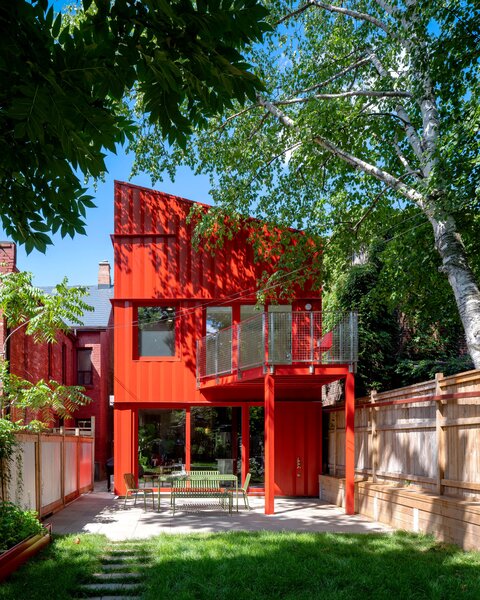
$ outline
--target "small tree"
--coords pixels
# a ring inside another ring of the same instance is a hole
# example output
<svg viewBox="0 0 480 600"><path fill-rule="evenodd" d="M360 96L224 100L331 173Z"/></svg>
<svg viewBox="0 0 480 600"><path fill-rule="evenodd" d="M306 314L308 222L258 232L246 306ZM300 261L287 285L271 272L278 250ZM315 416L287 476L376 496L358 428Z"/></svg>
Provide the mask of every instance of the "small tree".
<svg viewBox="0 0 480 600"><path fill-rule="evenodd" d="M70 328L67 323L82 324L81 318L85 311L93 309L83 300L87 292L85 288L79 287L68 288L66 278L54 288L50 294L32 285L32 273L21 273L9 273L0 275L0 309L9 332L5 337L0 354L0 478L1 498L6 499L9 476L9 464L15 450L15 432L22 430L35 430L45 428L55 414L67 419L77 408L90 402L91 398L85 395L82 387L64 385L53 380L28 381L10 372L9 364L5 357L8 341L22 329L26 335L32 336L36 343L55 343L60 332L66 333ZM11 419L16 409L32 411L36 419L27 424Z"/></svg>

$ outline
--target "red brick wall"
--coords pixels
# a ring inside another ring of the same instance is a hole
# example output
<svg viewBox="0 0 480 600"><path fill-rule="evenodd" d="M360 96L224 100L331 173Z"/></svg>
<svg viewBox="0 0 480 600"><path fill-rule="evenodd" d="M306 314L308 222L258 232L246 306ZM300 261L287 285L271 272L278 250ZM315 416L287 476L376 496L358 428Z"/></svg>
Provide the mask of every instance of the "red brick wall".
<svg viewBox="0 0 480 600"><path fill-rule="evenodd" d="M111 354L112 342L111 329L100 331L78 331L77 348L91 348L92 370L92 385L86 386L86 392L92 399L92 403L79 409L75 414L76 419L95 417L95 460L98 464L99 474L103 477L105 473L105 464L112 452L112 418L113 410L109 405L109 396L112 392L112 383Z"/></svg>

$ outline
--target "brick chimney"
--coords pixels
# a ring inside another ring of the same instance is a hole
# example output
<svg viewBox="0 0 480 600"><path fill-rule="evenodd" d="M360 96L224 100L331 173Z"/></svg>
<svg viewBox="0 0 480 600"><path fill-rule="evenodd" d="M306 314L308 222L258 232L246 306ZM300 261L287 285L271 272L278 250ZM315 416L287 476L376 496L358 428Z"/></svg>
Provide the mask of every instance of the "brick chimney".
<svg viewBox="0 0 480 600"><path fill-rule="evenodd" d="M98 289L107 288L111 288L111 268L109 262L106 260L99 262L98 279Z"/></svg>
<svg viewBox="0 0 480 600"><path fill-rule="evenodd" d="M16 244L12 242L6 241L0 241L0 273L18 272L16 265Z"/></svg>

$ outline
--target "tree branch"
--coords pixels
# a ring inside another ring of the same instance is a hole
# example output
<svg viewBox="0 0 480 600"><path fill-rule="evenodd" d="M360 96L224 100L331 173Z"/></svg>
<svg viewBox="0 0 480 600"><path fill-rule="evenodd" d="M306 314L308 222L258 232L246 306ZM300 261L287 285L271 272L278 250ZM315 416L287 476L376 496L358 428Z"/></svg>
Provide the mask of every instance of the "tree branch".
<svg viewBox="0 0 480 600"><path fill-rule="evenodd" d="M302 13L312 6L318 8L331 12L346 15L358 20L369 22L373 24L387 33L390 33L388 26L380 20L368 14L334 5L325 3L317 0L309 0L306 4L300 7L296 10L290 13L278 21L277 24L280 24L297 15Z"/></svg>
<svg viewBox="0 0 480 600"><path fill-rule="evenodd" d="M215 131L219 131L225 128L228 123L238 117L254 109L255 108L259 107L259 106L258 102L257 104L253 104L227 118L220 126L215 129Z"/></svg>
<svg viewBox="0 0 480 600"><path fill-rule="evenodd" d="M324 87L330 83L338 79L351 71L356 69L361 66L370 62L369 57L364 57L359 60L346 67L337 73L322 82L309 87L302 90L296 91L292 97L318 89Z"/></svg>
<svg viewBox="0 0 480 600"><path fill-rule="evenodd" d="M315 94L314 96L307 98L293 98L286 100L275 101L274 104L278 106L309 102L313 99L334 99L354 97L362 96L363 97L376 97L380 98L397 97L406 97L411 98L412 96L411 92L390 91L360 90L326 94Z"/></svg>
<svg viewBox="0 0 480 600"><path fill-rule="evenodd" d="M398 143L397 137L395 134L395 139L393 143L394 148L397 155L401 163L406 170L408 174L414 176L417 180L421 180L421 174L417 171L413 170L405 156L402 151Z"/></svg>
<svg viewBox="0 0 480 600"><path fill-rule="evenodd" d="M423 166L424 158L423 148L421 139L412 124L409 116L406 110L402 104L398 103L396 107L396 111L403 123L406 135L411 147L420 163ZM391 77L390 73L385 68L374 52L369 55L372 63L381 77Z"/></svg>
<svg viewBox="0 0 480 600"><path fill-rule="evenodd" d="M386 171L367 162L355 156L340 148L322 136L317 135L313 137L313 142L315 143L354 168L372 176L378 180L384 183L417 205L423 210L425 209L425 200L423 195L414 188L403 183L402 180L392 175ZM283 125L300 133L299 129L295 122L287 115L271 102L265 99L259 94L257 94L257 99L260 105L264 106Z"/></svg>

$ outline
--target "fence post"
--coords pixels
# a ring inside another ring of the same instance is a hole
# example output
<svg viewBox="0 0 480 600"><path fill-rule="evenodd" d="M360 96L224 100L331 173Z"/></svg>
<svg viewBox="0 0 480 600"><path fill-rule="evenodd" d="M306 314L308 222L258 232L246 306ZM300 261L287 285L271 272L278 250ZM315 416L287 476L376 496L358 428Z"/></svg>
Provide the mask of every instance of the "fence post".
<svg viewBox="0 0 480 600"><path fill-rule="evenodd" d="M333 475L336 476L337 474L337 412L336 414L335 412L330 414L333 415L334 419L333 442Z"/></svg>
<svg viewBox="0 0 480 600"><path fill-rule="evenodd" d="M61 432L62 437L61 444L61 490L62 506L65 506L65 476L66 466L65 468L66 462L66 443L64 430L63 426Z"/></svg>
<svg viewBox="0 0 480 600"><path fill-rule="evenodd" d="M378 445L377 422L377 410L375 405L377 398L377 391L372 389L371 396L371 401L372 405L370 409L371 415L371 458L372 480L374 483L377 482L378 456Z"/></svg>
<svg viewBox="0 0 480 600"><path fill-rule="evenodd" d="M439 495L443 495L443 488L442 481L445 475L446 455L446 431L442 424L444 416L446 401L439 398L436 401L436 431L437 453L437 463L436 486L436 490ZM444 378L443 373L435 373L435 396L442 396L441 382Z"/></svg>
<svg viewBox="0 0 480 600"><path fill-rule="evenodd" d="M37 467L35 470L35 478L36 492L35 490L36 511L39 516L41 516L41 491L42 477L41 470L42 472L41 459L41 437L39 433L35 436L37 437L35 457Z"/></svg>

